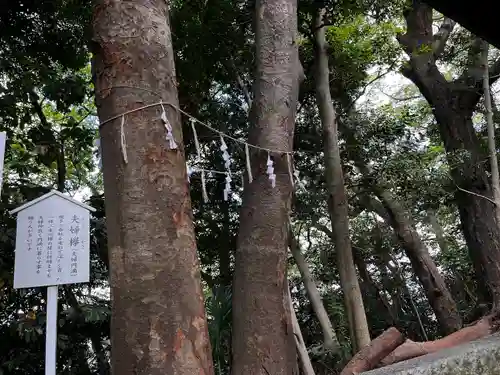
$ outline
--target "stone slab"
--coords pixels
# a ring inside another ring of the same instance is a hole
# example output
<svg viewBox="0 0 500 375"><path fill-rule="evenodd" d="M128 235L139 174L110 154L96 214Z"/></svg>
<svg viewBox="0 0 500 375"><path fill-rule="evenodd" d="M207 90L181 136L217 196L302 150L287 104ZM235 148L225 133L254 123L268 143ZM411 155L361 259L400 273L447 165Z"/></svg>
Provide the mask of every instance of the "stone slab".
<svg viewBox="0 0 500 375"><path fill-rule="evenodd" d="M412 359L381 368L361 373L360 375L500 375L500 333L498 333L479 340L451 348L427 355Z"/></svg>

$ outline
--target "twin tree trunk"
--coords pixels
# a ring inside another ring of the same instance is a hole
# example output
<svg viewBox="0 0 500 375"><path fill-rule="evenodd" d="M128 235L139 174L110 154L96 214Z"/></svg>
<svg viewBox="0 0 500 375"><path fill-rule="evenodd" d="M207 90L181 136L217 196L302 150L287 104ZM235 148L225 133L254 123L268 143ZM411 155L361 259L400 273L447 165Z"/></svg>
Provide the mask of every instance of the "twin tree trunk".
<svg viewBox="0 0 500 375"><path fill-rule="evenodd" d="M436 61L442 48L434 48L437 44L432 32L432 9L419 1L414 1L405 16L408 27L405 35L400 36L399 41L410 58L409 63L403 70L403 74L414 82L433 109L439 128L440 134L446 150L453 181L457 187L455 196L465 238L478 280L482 289L483 298L487 298L496 309L500 308L500 228L496 223L495 206L491 201L492 191L485 167L487 156L483 151L472 122L472 114L482 94L482 70L477 39L471 43L469 65L462 77L449 83L436 67ZM490 83L497 79L498 73L490 74ZM430 50L421 48L421 46L430 46ZM493 65L498 69L499 62Z"/></svg>
<svg viewBox="0 0 500 375"><path fill-rule="evenodd" d="M349 322L351 337L356 352L370 343L370 336L362 297L353 260L349 229L348 205L344 183L337 132L337 122L330 91L329 69L326 38L323 23L324 10L318 10L315 26L316 62L315 77L316 97L323 129L326 176L329 199L329 207L337 258L337 265L340 275L341 286L343 291L345 307Z"/></svg>
<svg viewBox="0 0 500 375"><path fill-rule="evenodd" d="M159 117L159 107L152 107L125 115L123 126L125 142L121 142L121 118L108 122L101 127L106 214L110 260L110 278L112 302L111 355L113 374L126 375L140 374L213 375L213 369L200 278L190 198L187 181L180 118L174 109L166 105L167 113L180 149L169 150L164 127ZM168 15L168 4L162 0L123 1L99 0L95 4L93 24L94 33L93 42L95 57L93 64L98 112L101 122L139 107L163 101L178 105L174 59ZM127 163L122 155L126 152Z"/></svg>
<svg viewBox="0 0 500 375"><path fill-rule="evenodd" d="M235 268L233 288L233 324L232 347L233 354L232 375L292 375L298 372L296 351L289 307L286 274L288 239L288 221L290 209L292 188L288 171L288 154L275 152L269 155L273 158L277 185L273 188L266 172L267 153L256 149L251 156L253 182L245 184L241 214L241 220L235 257ZM253 105L250 116L251 124L249 143L273 150L292 151L292 147L299 81L300 65L298 58L297 33L297 0L256 0L256 53L257 67Z"/></svg>

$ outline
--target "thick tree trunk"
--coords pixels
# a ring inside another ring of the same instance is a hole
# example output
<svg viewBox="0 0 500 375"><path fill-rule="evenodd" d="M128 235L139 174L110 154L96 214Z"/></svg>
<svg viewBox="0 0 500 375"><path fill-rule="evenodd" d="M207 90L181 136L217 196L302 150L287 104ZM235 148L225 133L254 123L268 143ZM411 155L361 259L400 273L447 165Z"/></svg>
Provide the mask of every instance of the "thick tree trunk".
<svg viewBox="0 0 500 375"><path fill-rule="evenodd" d="M324 306L320 295L306 260L302 253L298 242L294 235L290 224L289 235L289 246L302 278L309 300L319 322L323 333L324 348L335 353L340 349L340 346L330 319Z"/></svg>
<svg viewBox="0 0 500 375"><path fill-rule="evenodd" d="M266 172L268 154L259 150L252 153L253 183L246 184L241 212L241 219L235 260L233 304L233 327L232 344L233 360L232 375L291 375L298 372L296 351L290 352L290 343L295 350L295 344L290 314L285 298L287 248L288 242L288 222L292 191L286 154L272 153L277 184L273 188ZM297 34L297 0L257 0L256 5L256 47L257 71L255 85L255 92L251 114L252 127L249 136L250 143L272 150L291 151L298 94L300 64L298 59Z"/></svg>
<svg viewBox="0 0 500 375"><path fill-rule="evenodd" d="M399 41L410 58L409 63L403 70L403 74L414 82L433 109L447 154L453 180L457 187L455 196L468 249L475 268L477 278L482 288L482 294L489 290L494 308L500 308L500 229L495 220L495 207L492 203L492 190L489 183L484 164L486 156L482 149L471 120L473 111L482 94L483 80L482 69L478 68L478 57L480 53L480 43L477 39L472 42L469 55L469 65L461 78L449 83L436 67L436 59L439 55L436 50L422 51L419 47L423 45L433 46L435 42L432 30L432 9L418 1L413 1L413 7L409 8L405 16L408 27L406 34L400 36ZM490 76L490 84L498 78L499 60L492 66L495 70Z"/></svg>
<svg viewBox="0 0 500 375"><path fill-rule="evenodd" d="M106 122L101 128L106 214L110 263L110 278L112 302L112 373L122 375L142 374L211 375L213 371L200 277L179 115L173 108L165 106L179 149L170 149L166 139L165 128L158 115L159 107L153 107L128 114L124 117L123 128L125 144L121 145L121 130L122 118ZM94 74L98 112L101 122L139 107L163 101L178 105L174 59L168 15L168 4L162 0L138 1L97 0L94 12ZM124 85L138 88L123 88Z"/></svg>
<svg viewBox="0 0 500 375"><path fill-rule="evenodd" d="M442 276L439 272L435 263L431 257L427 248L416 231L411 219L404 211L398 202L393 198L389 192L380 188L376 188L377 194L382 204L373 199L369 205L380 216L393 228L404 249L406 254L410 260L413 269L423 287L429 302L444 333L448 334L461 328L462 324L461 318L458 312L456 304L452 297Z"/></svg>
<svg viewBox="0 0 500 375"><path fill-rule="evenodd" d="M351 329L351 338L357 351L370 344L370 336L362 297L353 260L349 229L348 205L344 183L337 132L337 122L330 91L327 46L324 27L322 27L324 10L319 10L315 22L315 36L316 58L315 81L316 97L323 129L326 176L329 195L329 208L337 256L337 265L340 275L340 281L343 292L345 305Z"/></svg>

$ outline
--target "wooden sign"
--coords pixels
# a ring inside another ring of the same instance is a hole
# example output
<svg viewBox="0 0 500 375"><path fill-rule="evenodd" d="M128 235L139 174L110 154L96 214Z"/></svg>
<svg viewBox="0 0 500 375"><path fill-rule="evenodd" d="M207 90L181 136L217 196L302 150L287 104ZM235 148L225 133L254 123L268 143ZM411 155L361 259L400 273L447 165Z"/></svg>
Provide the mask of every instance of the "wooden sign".
<svg viewBox="0 0 500 375"><path fill-rule="evenodd" d="M14 275L14 288L26 288L47 286L47 307L45 375L56 375L57 323L57 311L58 285L65 284L88 282L90 274L90 224L89 211L96 211L91 207L79 202L57 191L52 191L11 211L11 214L17 214L17 224Z"/></svg>

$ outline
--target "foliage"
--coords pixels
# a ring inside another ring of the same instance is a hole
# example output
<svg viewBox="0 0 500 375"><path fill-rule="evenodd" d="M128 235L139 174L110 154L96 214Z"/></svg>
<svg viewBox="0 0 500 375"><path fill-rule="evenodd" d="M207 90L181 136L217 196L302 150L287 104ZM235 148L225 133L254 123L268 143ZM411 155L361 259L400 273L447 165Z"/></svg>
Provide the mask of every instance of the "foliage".
<svg viewBox="0 0 500 375"><path fill-rule="evenodd" d="M59 374L106 374L109 353L110 311L108 287L108 256L103 190L93 144L97 131L93 102L89 52L90 3L83 1L7 1L0 16L0 129L9 134L0 207L0 364L0 375L43 374L45 300L44 289L16 290L12 288L15 233L15 220L7 211L54 188L85 196L96 209L91 222L91 281L87 284L65 288L61 295L58 344ZM362 98L373 95L372 84L396 72L403 59L395 36L402 32L401 2L361 1L322 2L328 11L327 35L331 70L330 85L340 123L354 130L352 135L341 134L342 157L351 213L351 233L354 250L367 270L366 276L358 266L372 337L394 324L410 338L420 340L436 338L439 330L431 309L403 251L390 228L364 206L361 199L370 189L358 167L361 159L372 168L372 178L386 182L387 188L395 194L415 221L449 285L464 317L472 317L480 298L455 208L453 194L455 187L449 177L449 166L432 111L413 85L404 84L401 90L391 83L382 88L393 93L390 103L369 106ZM253 41L254 2L221 0L173 1L170 6L180 103L183 109L212 127L240 139L247 139L254 60ZM306 189L296 189L292 215L295 228L300 235L300 242L342 346L341 355L334 357L321 348L322 333L294 264L290 261L290 283L297 316L317 374L335 374L350 357L351 346L338 275L330 238L320 226L328 226L328 197L325 188L321 130L313 87L315 53L312 38L313 22L318 2L299 2L300 55L306 78L302 85L294 139L294 161ZM199 175L193 175L190 184L199 256L201 260L210 337L216 374L228 374L231 363L231 287L242 184L234 180L235 193L229 202L223 201L224 175L214 173L207 176L208 203L203 201ZM196 127L204 158L198 159L189 120L184 118L184 139L190 166L223 171L219 136L201 125ZM450 37L442 59L451 78L464 71L470 35L461 28ZM441 248L427 219L433 211L444 229L446 246ZM235 170L245 170L244 151L236 144L228 143ZM388 301L389 308L382 312L381 295Z"/></svg>

